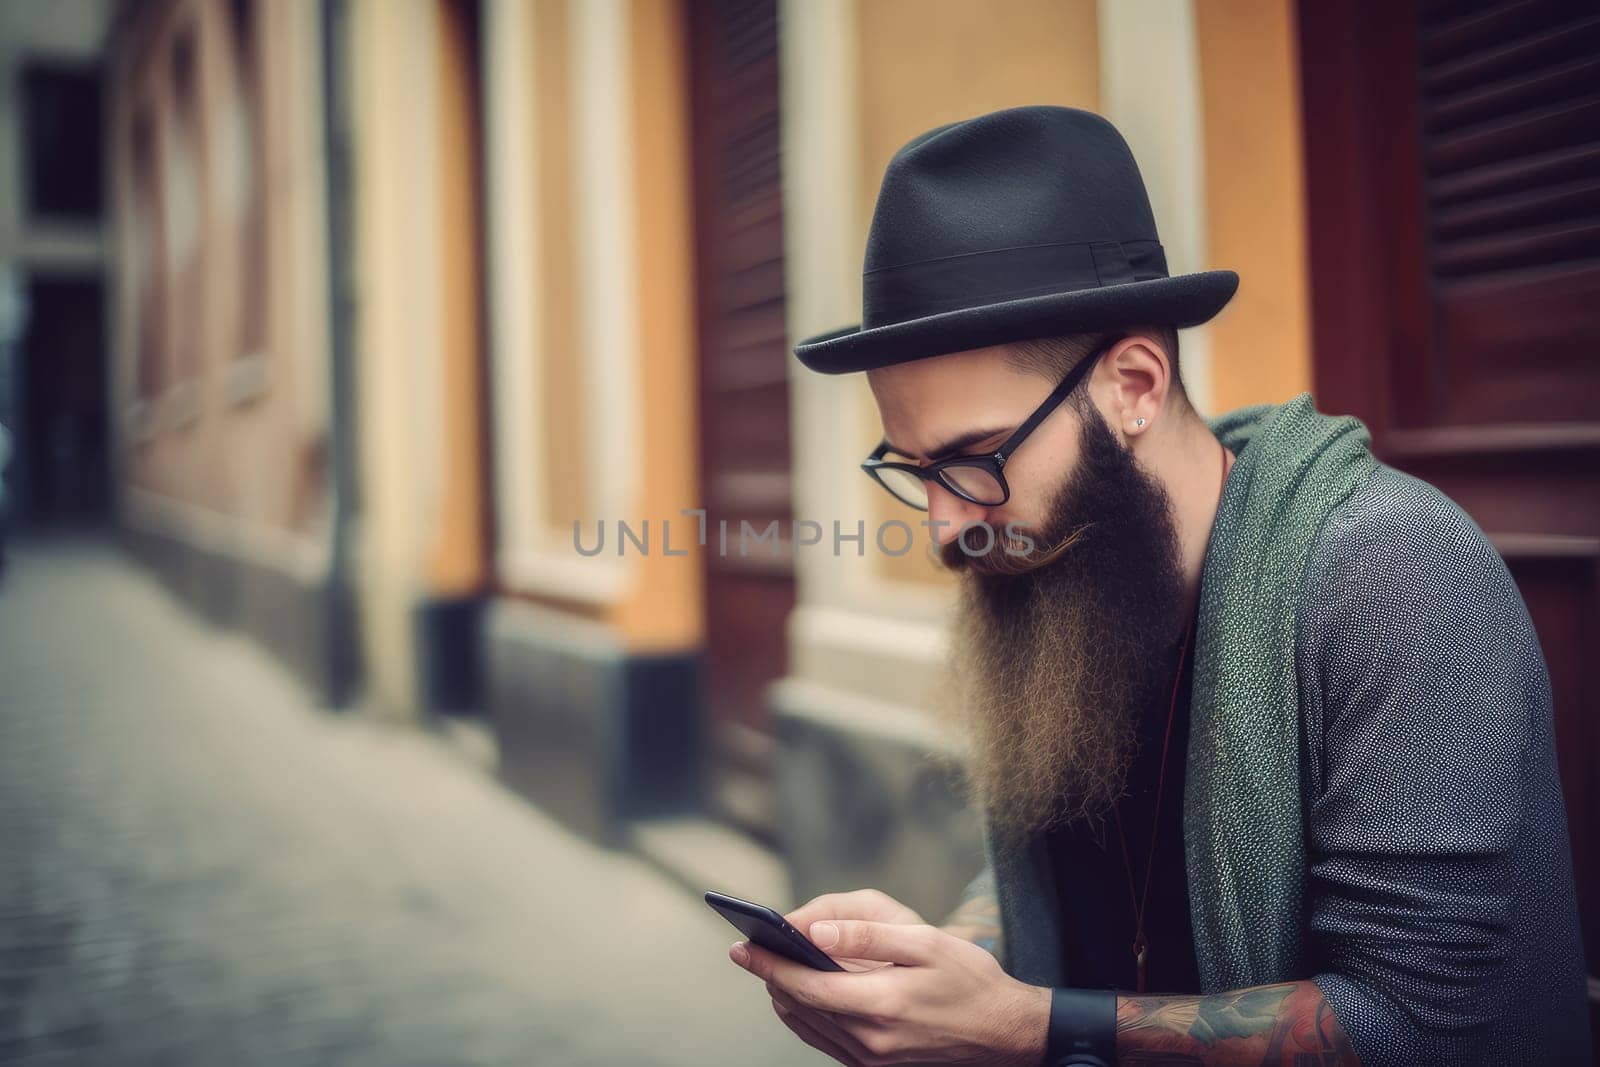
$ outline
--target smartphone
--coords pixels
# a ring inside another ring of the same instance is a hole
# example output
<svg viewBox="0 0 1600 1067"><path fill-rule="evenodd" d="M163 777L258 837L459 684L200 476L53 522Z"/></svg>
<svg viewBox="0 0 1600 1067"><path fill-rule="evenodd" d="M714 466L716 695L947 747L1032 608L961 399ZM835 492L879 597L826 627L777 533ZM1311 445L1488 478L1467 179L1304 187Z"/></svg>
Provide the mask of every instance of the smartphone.
<svg viewBox="0 0 1600 1067"><path fill-rule="evenodd" d="M795 962L823 971L845 971L842 967L793 927L775 909L713 891L705 891L706 903L720 913L752 942Z"/></svg>

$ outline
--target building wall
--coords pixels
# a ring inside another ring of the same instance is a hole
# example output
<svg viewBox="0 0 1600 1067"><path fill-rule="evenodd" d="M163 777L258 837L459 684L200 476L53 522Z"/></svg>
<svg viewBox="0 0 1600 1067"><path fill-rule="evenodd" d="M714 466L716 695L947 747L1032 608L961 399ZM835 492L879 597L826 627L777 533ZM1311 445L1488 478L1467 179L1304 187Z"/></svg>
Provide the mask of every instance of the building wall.
<svg viewBox="0 0 1600 1067"><path fill-rule="evenodd" d="M639 339L636 352L641 400L641 453L635 460L642 474L638 490L638 510L643 516L676 517L682 507L698 504L695 364L692 198L685 24L678 0L634 0L630 5L631 114L634 163L630 194L634 202L637 233L636 291L639 295ZM698 557L667 558L662 554L641 570L634 595L618 607L617 624L629 649L674 652L696 649L702 636ZM678 529L690 533L687 520Z"/></svg>
<svg viewBox="0 0 1600 1067"><path fill-rule="evenodd" d="M28 327L29 283L35 276L103 280L107 272L108 244L104 222L72 223L32 217L27 204L25 106L22 74L27 64L43 61L83 67L98 62L111 18L112 0L67 0L53 5L0 4L0 421L10 433L13 450L26 448L23 439L22 378ZM9 521L16 522L23 504L21 468L28 457L14 454L11 473L0 494Z"/></svg>
<svg viewBox="0 0 1600 1067"><path fill-rule="evenodd" d="M118 274L126 280L117 365L131 369L143 309L133 306L147 266L156 276L162 322L160 373L142 389L133 375L123 376L120 389L128 446L126 476L131 521L178 525L199 510L270 538L280 534L308 551L324 516L322 456L326 419L325 291L317 27L311 13L287 5L259 4L250 34L258 51L262 83L256 147L245 151L233 81L228 6L213 0L181 0L141 10L113 57L114 200L120 225L131 227L137 215L132 161L136 126L152 132L166 256L145 264L134 262L134 243L125 232ZM242 239L247 208L235 182L258 182L266 216L264 291L246 291ZM265 347L247 347L240 338L246 300L265 303ZM183 96L173 70L186 35L194 47L193 91ZM246 166L257 171L251 180L235 177ZM274 452L279 462L259 462Z"/></svg>
<svg viewBox="0 0 1600 1067"><path fill-rule="evenodd" d="M351 120L358 449L361 515L358 531L362 646L370 704L398 718L481 705L483 669L493 691L494 604L541 605L559 620L593 621L616 647L648 656L690 655L700 639L696 563L678 558L582 558L573 549L573 519L652 522L692 504L694 427L687 144L676 4L658 2L598 3L443 0L349 0L346 33Z"/></svg>
<svg viewBox="0 0 1600 1067"><path fill-rule="evenodd" d="M110 352L119 519L135 543L216 618L247 624L314 678L327 673L318 595L329 568L327 300L319 29L315 7L258 2L235 7L220 0L167 0L125 9L108 52L114 309Z"/></svg>
<svg viewBox="0 0 1600 1067"><path fill-rule="evenodd" d="M671 0L577 4L556 0L530 5L495 0L485 5L490 215L490 345L494 403L497 585L506 593L616 626L631 647L691 649L700 639L695 562L654 553L617 558L614 538L599 557L581 557L573 550L573 522L579 519L589 535L596 519L651 520L659 543L659 522L695 502L693 301L687 109L681 11Z"/></svg>
<svg viewBox="0 0 1600 1067"><path fill-rule="evenodd" d="M489 580L490 498L483 293L482 116L482 44L478 5L454 0L352 0L342 45L347 51L351 118L354 285L359 295L354 323L361 516L359 527L360 619L369 703L381 713L409 719L435 711L467 711L479 699L478 656L482 604Z"/></svg>
<svg viewBox="0 0 1600 1067"><path fill-rule="evenodd" d="M429 406L441 393L434 349L440 329L431 264L437 264L437 170L415 161L436 159L435 55L432 11L422 3L353 3L348 14L348 70L352 141L351 186L354 288L360 293L356 338L358 432L362 510L360 537L361 632L369 698L399 714L415 706L418 696L409 621L433 543L433 524L427 502L440 494L439 414Z"/></svg>
<svg viewBox="0 0 1600 1067"><path fill-rule="evenodd" d="M0 8L0 105L0 215L0 261L15 270L31 266L100 269L103 243L99 232L66 231L28 218L23 196L25 190L20 67L29 60L39 58L85 63L97 60L110 20L111 0L68 0L52 5L5 5Z"/></svg>
<svg viewBox="0 0 1600 1067"><path fill-rule="evenodd" d="M1294 6L1285 0L1248 0L1236 3L1195 5L1204 144L1205 206L1211 261L1240 273L1241 286L1227 311L1211 325L1211 408L1219 412L1254 403L1283 401L1312 387L1299 70Z"/></svg>
<svg viewBox="0 0 1600 1067"><path fill-rule="evenodd" d="M662 523L672 522L675 553L690 543L697 527L679 511L696 506L693 253L684 11L675 0L596 0L589 2L491 0L485 4L487 197L491 214L488 293L495 492L494 598L487 630L489 700L507 777L596 837L613 836L621 810L680 801L692 781L695 665L703 627L698 556L665 554ZM618 555L617 521L650 528L650 552ZM588 557L574 550L575 521L591 546L600 520L608 527L604 552ZM661 744L635 745L640 737L665 738Z"/></svg>
<svg viewBox="0 0 1600 1067"><path fill-rule="evenodd" d="M437 511L438 528L428 569L429 591L440 596L475 595L481 591L488 575L488 507L484 449L486 445L483 342L480 201L481 189L479 15L477 4L448 0L432 5L438 58L438 217L440 237L437 279L441 312L439 357L444 369L438 403L443 467Z"/></svg>

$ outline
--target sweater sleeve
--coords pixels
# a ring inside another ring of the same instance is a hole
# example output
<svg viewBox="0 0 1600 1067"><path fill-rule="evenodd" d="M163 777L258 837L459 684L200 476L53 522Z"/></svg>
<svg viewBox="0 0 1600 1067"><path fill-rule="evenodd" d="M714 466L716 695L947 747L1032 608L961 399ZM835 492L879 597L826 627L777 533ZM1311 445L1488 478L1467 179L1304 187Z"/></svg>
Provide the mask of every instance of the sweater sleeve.
<svg viewBox="0 0 1600 1067"><path fill-rule="evenodd" d="M1365 1067L1426 1063L1474 1064L1486 1030L1504 1019L1516 874L1513 858L1527 815L1531 723L1549 714L1548 680L1526 608L1502 560L1472 520L1438 490L1398 472L1386 471L1330 518L1311 559L1301 600L1298 664L1307 743L1308 965Z"/></svg>

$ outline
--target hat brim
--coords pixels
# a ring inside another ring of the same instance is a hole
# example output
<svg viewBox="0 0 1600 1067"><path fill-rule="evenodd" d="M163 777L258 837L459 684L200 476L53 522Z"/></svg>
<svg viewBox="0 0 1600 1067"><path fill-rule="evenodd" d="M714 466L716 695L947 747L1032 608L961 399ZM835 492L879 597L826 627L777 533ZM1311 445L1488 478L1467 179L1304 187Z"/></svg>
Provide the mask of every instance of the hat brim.
<svg viewBox="0 0 1600 1067"><path fill-rule="evenodd" d="M806 368L822 373L837 374L868 370L923 358L1035 338L1096 331L1146 323L1188 328L1211 320L1235 294L1239 279L1234 271L1218 270L1031 297L942 313L866 330L856 325L812 336L792 350Z"/></svg>

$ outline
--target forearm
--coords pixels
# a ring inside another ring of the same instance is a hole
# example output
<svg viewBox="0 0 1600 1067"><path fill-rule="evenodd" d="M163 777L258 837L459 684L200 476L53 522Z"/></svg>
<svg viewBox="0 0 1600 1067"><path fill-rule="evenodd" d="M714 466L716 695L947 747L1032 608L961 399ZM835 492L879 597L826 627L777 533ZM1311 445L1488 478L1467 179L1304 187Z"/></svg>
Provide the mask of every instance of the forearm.
<svg viewBox="0 0 1600 1067"><path fill-rule="evenodd" d="M1119 995L1117 1005L1117 1055L1122 1063L1273 1067L1312 1063L1325 1067L1359 1067L1359 1059L1327 1000L1314 982L1304 980L1238 989L1205 996L1179 995Z"/></svg>
<svg viewBox="0 0 1600 1067"><path fill-rule="evenodd" d="M940 928L953 935L978 945L998 957L1001 945L1001 925L998 904L991 895L983 894L968 898L946 920Z"/></svg>

